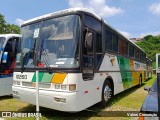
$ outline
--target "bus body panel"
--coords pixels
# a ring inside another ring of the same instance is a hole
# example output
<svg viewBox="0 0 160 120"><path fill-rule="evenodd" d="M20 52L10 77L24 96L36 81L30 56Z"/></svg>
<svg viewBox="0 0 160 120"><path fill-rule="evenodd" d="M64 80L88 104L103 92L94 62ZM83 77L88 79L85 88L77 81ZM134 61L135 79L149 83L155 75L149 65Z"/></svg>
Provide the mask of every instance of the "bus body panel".
<svg viewBox="0 0 160 120"><path fill-rule="evenodd" d="M55 73L50 74L45 72L39 72L39 76L40 96L40 106L43 106L49 108L56 109L62 111L80 111L91 106L92 105L101 101L102 87L105 80L109 77L113 78L114 86L114 94L121 93L119 92L125 91L124 90L136 85L139 84L139 77L141 73L144 80L144 72L143 67L146 65L139 62L123 58L108 54L107 53L104 57L102 64L100 68L100 72L96 73L94 73L94 79L92 80L83 80L82 77L82 73ZM17 91L19 95L18 98L22 100L23 101L28 102L32 104L35 104L35 99L33 99L35 96L36 91L35 90L35 73L33 72L14 72L13 80L15 81L19 81L20 82L20 86L15 86L13 85L13 95L16 99L17 98L15 93L14 92ZM67 89L68 89L70 84L76 84L76 91L75 91L73 96L71 95L70 97L70 91L67 90L67 91L59 89L55 89L55 84L62 85L67 85ZM67 102L66 105L62 105L65 103L52 103L55 105L51 106L49 105L44 101L53 98L54 100L54 97L59 98L65 98ZM45 87L41 84L48 84L48 88ZM70 99L75 101L75 98L77 102L72 102L70 103ZM63 106L61 110L61 107L54 107L58 105ZM69 107L71 103L73 107L74 108L67 107L68 105ZM126 67L125 64L126 60L128 62ZM126 70L130 71L128 72L130 73L123 72ZM65 74L67 75L64 77L61 76ZM82 98L80 99L76 99L77 98ZM69 96L69 98L66 97Z"/></svg>
<svg viewBox="0 0 160 120"><path fill-rule="evenodd" d="M80 111L91 106L92 105L101 101L101 95L102 87L104 80L105 77L102 77L101 78L99 73L95 74L95 78L96 78L100 77L100 79L96 79L89 81L85 81L82 79L82 75L80 72L79 74L73 73L68 73L63 82L63 83L59 85L63 85L76 84L76 91L72 92L71 91L59 90L55 89L53 84L56 84L54 83L47 83L50 84L50 87L46 89L47 88L39 88L39 102L40 106L41 106L62 111ZM29 85L33 85L34 82L32 82L35 73L33 73L27 72L29 73L23 72L24 73L19 72L15 72L13 77L14 81L19 81L20 83L20 85L13 85L12 90L13 88L13 95L14 97L26 102L33 104L35 104L35 97L36 95L35 86L21 86L24 85L24 82L32 83ZM66 99L66 103L59 103L54 101L54 98L64 98ZM19 78L15 76L19 76L21 75L26 76L24 75L29 75L28 80L22 80L16 78ZM52 80L45 80L48 81L52 82ZM42 83L40 82L39 85L40 87ZM99 81L99 84L97 84L97 81ZM54 78L54 74L53 77L51 78ZM45 82L43 83L44 85L45 83ZM43 73L46 74L48 73Z"/></svg>
<svg viewBox="0 0 160 120"><path fill-rule="evenodd" d="M77 94L76 96L76 92L71 93L61 92L51 91L39 90L39 104L40 106L49 108L58 110L63 111L79 111L81 110L77 109L77 105L78 101L76 100ZM18 95L13 94L14 97L20 99L20 100L28 103L33 104L35 105L36 103L36 93L35 89L29 89L24 87L20 88L20 87L13 86L13 88L12 86L13 92L18 91ZM66 99L66 103L63 103L54 101L55 96L57 98L64 98Z"/></svg>
<svg viewBox="0 0 160 120"><path fill-rule="evenodd" d="M124 90L123 85L122 79L121 78L120 69L117 58L115 55L108 54L106 53L103 59L101 66L99 70L100 72L104 71L105 76L107 79L107 76L110 76L114 83L114 94L116 94Z"/></svg>
<svg viewBox="0 0 160 120"><path fill-rule="evenodd" d="M135 61L132 59L125 58L123 57L110 54L106 53L102 62L102 64L100 68L100 71L106 71L106 74L109 75L113 79L114 83L114 94L116 94L127 89L139 84L139 80L141 75L142 75L142 82L144 82L146 78L145 73L146 64Z"/></svg>
<svg viewBox="0 0 160 120"><path fill-rule="evenodd" d="M0 96L2 96L11 95L12 93L12 88L13 80L11 76L1 76L0 79Z"/></svg>

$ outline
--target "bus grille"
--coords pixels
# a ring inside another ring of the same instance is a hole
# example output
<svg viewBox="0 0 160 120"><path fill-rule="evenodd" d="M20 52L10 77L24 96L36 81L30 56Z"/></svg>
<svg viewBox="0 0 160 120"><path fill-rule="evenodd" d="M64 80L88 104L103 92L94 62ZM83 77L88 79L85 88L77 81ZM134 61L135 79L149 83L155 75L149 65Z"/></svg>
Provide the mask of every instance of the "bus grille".
<svg viewBox="0 0 160 120"><path fill-rule="evenodd" d="M28 82L22 82L22 86L31 87L35 87L36 83ZM49 83L39 83L39 88L50 88L51 86L51 84Z"/></svg>
<svg viewBox="0 0 160 120"><path fill-rule="evenodd" d="M32 83L30 82L22 82L22 86L32 87Z"/></svg>
<svg viewBox="0 0 160 120"><path fill-rule="evenodd" d="M50 88L51 86L51 84L41 83L39 83L39 88Z"/></svg>

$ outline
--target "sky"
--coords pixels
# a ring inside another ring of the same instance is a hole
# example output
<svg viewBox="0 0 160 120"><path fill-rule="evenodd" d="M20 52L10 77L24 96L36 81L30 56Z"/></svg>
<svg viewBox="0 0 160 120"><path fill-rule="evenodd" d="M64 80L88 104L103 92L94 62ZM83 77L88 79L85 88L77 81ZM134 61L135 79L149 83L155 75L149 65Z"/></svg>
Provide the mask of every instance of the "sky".
<svg viewBox="0 0 160 120"><path fill-rule="evenodd" d="M1 0L0 5L0 14L4 15L5 17L6 22L10 24L15 24L20 26L25 20L28 20L33 18L36 17L50 13L70 8L79 7L88 8L104 19L108 24L128 38L138 37L142 37L149 34L152 35L156 35L160 34L160 0Z"/></svg>

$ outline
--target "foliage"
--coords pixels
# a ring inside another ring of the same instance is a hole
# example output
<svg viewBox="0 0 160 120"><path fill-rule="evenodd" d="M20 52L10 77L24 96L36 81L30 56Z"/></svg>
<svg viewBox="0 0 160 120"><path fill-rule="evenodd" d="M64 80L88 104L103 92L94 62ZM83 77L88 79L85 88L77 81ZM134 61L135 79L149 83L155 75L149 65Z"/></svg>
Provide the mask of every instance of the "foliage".
<svg viewBox="0 0 160 120"><path fill-rule="evenodd" d="M5 34L12 33L19 34L20 33L20 29L19 26L12 24L10 24L6 23L6 22L3 15L1 13L0 15L0 34Z"/></svg>
<svg viewBox="0 0 160 120"><path fill-rule="evenodd" d="M156 36L148 35L144 37L142 41L138 42L135 43L142 48L146 53L148 58L150 58L151 59L153 63L153 67L155 68L156 54L156 53L160 53L160 36Z"/></svg>

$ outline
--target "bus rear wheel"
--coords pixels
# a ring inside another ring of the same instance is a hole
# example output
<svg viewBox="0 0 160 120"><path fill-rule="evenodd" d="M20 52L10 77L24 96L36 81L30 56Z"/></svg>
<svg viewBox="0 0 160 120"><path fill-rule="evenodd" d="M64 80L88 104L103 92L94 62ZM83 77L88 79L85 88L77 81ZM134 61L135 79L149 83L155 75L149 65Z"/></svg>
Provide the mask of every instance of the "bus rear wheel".
<svg viewBox="0 0 160 120"><path fill-rule="evenodd" d="M112 96L112 91L113 93L112 89L112 85L110 81L108 80L106 80L103 85L102 93L102 97L101 106L102 108L106 107L106 106L108 102L111 98Z"/></svg>

